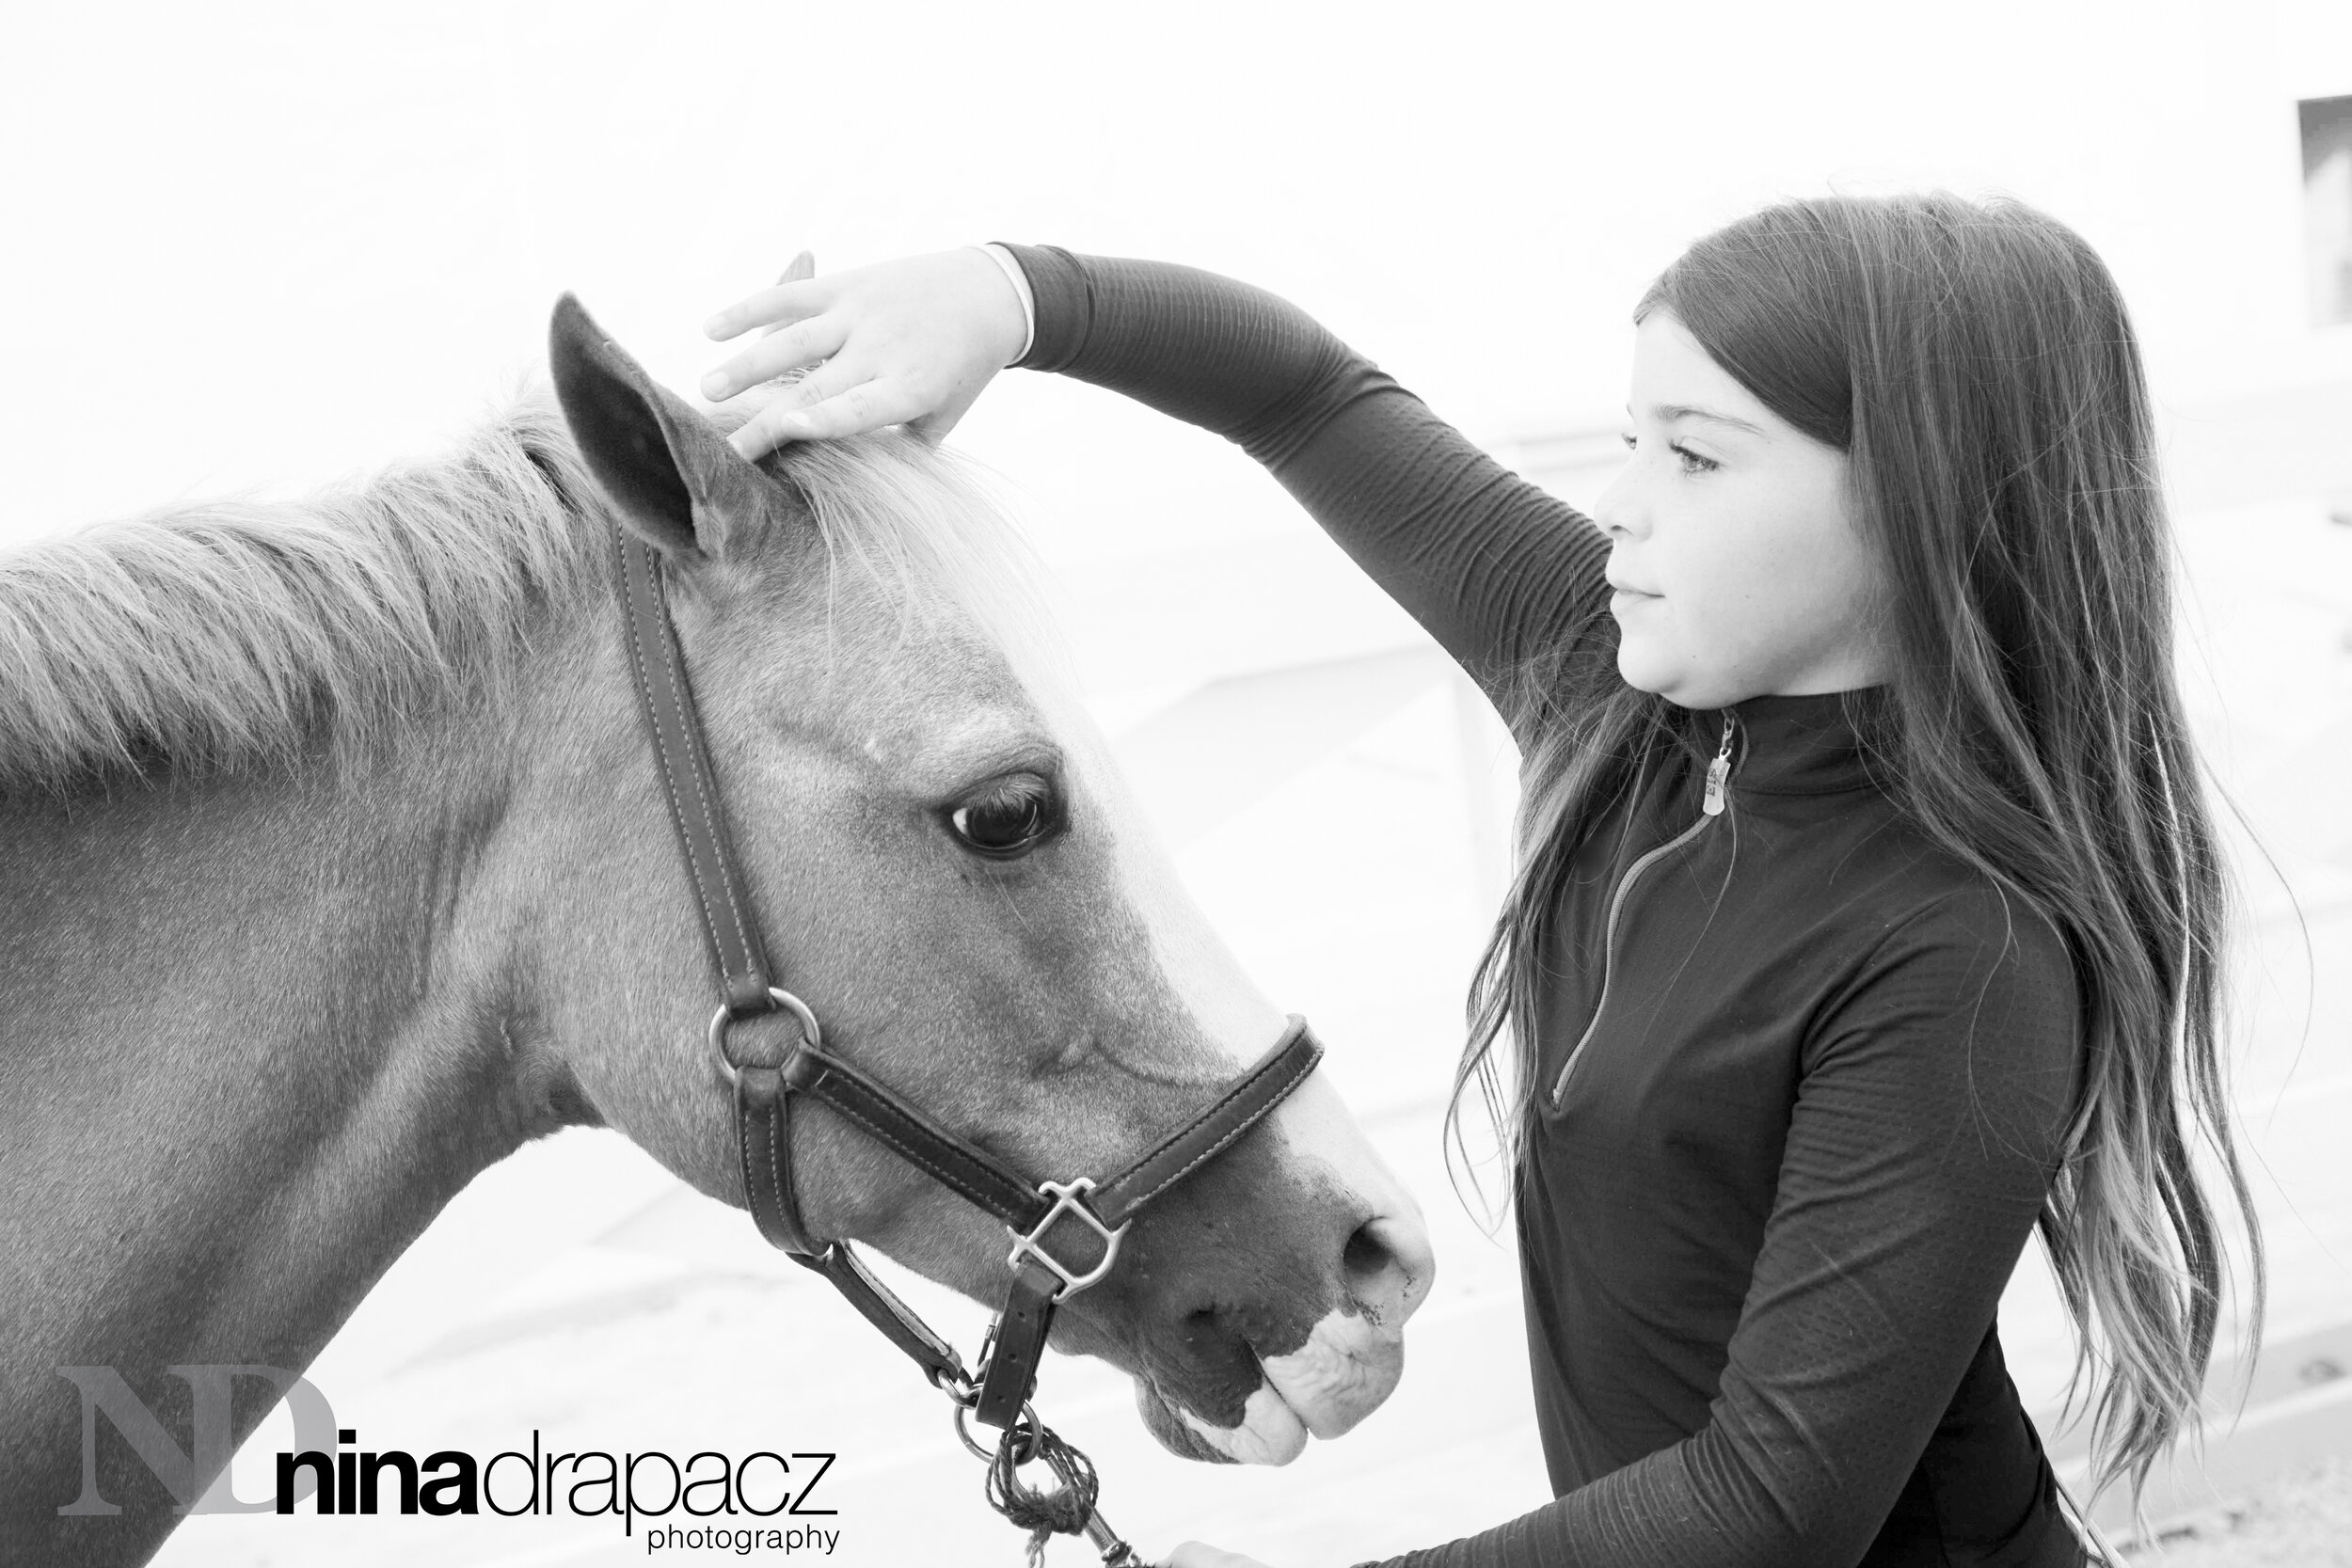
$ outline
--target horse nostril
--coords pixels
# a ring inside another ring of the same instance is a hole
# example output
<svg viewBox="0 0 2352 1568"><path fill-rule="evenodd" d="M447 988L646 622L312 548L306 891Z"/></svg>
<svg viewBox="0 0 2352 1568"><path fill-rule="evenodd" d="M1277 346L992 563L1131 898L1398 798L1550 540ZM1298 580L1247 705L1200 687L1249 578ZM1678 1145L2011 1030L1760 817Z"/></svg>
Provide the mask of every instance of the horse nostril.
<svg viewBox="0 0 2352 1568"><path fill-rule="evenodd" d="M1384 1240L1375 1232L1375 1221L1359 1227L1348 1239L1343 1253L1343 1267L1350 1285L1375 1277L1388 1269L1394 1260L1393 1256Z"/></svg>
<svg viewBox="0 0 2352 1568"><path fill-rule="evenodd" d="M1434 1259L1416 1227L1384 1215L1357 1227L1343 1249L1342 1267L1347 1294L1375 1324L1398 1329L1425 1297L1434 1273Z"/></svg>

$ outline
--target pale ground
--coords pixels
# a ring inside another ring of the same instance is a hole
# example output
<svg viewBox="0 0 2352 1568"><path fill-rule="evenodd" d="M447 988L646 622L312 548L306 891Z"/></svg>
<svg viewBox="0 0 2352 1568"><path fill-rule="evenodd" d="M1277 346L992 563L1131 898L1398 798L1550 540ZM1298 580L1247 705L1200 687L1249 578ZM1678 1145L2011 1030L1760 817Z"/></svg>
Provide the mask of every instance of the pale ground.
<svg viewBox="0 0 2352 1568"><path fill-rule="evenodd" d="M1282 1565L1343 1563L1468 1532L1543 1501L1547 1493L1531 1423L1513 1251L1485 1237L1451 1195L1437 1151L1443 1092L1458 1033L1458 1000L1494 891L1494 772L1495 737L1441 660L1407 653L1214 689L1171 711L1163 693L1105 700L1102 707L1179 844L1179 861L1200 903L1273 995L1313 1018L1331 1048L1330 1069L1384 1153L1422 1196L1443 1260L1437 1291L1410 1332L1411 1366L1402 1390L1355 1433L1277 1471L1208 1468L1168 1459L1141 1433L1122 1379L1097 1364L1051 1361L1039 1402L1101 1465L1104 1513L1147 1549L1197 1535ZM977 1465L954 1445L942 1402L818 1284L768 1254L741 1216L687 1194L616 1136L579 1132L533 1148L479 1180L400 1264L311 1372L362 1447L494 1450L542 1441L555 1449L836 1451L825 1486L839 1562L1017 1561L1021 1539L982 1508ZM2352 535L2305 504L2198 518L2189 550L2213 663L2213 692L2199 703L2218 763L2297 897L2310 957L2278 879L2250 860L2246 878L2259 938L2238 1101L2253 1147L2274 1263L2273 1335L2352 1318L2352 1211L2337 1145L2352 1099L2352 826L2342 810L2352 746ZM195 1518L157 1560L167 1568L259 1568L314 1563L508 1568L635 1561L648 1546L606 1520L260 1517ZM2031 1254L2004 1307L2004 1339L2031 1405L2053 1403L2071 1354L2048 1289ZM2258 1508L2227 1546L2185 1541L2152 1561L2287 1562L2265 1544L2275 1507L2345 1521L2342 1466ZM1233 779L1205 797L1184 770L1209 766L1184 728L1218 756L1236 736L1272 736L1274 784ZM259 1496L287 1429L273 1418L237 1467L240 1489ZM984 1319L976 1307L939 1305L969 1353ZM1317 735L1314 755L1279 756L1283 736ZM1050 1560L1070 1566L1091 1558L1057 1542Z"/></svg>
<svg viewBox="0 0 2352 1568"><path fill-rule="evenodd" d="M2352 1463L2339 1456L2264 1488L2235 1507L2217 1511L2134 1552L2134 1560L2153 1568L2344 1568L2352 1563Z"/></svg>

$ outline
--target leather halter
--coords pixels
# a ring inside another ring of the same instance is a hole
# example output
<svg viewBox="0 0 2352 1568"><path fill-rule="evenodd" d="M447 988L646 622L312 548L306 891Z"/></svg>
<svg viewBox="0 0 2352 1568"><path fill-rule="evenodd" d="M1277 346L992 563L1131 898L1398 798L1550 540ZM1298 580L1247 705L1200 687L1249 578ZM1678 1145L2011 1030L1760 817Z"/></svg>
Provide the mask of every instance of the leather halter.
<svg viewBox="0 0 2352 1568"><path fill-rule="evenodd" d="M766 1240L830 1280L846 1300L978 1420L1011 1434L1024 1415L1056 1307L1108 1273L1134 1215L1239 1139L1306 1080L1322 1049L1295 1014L1276 1046L1202 1111L1108 1179L1036 1181L934 1121L860 1068L823 1049L818 1018L803 1001L775 984L730 841L654 549L615 524L613 531L627 647L649 735L721 986L708 1037L718 1069L736 1091L738 1140L750 1213ZM1013 1239L1007 1295L977 1376L965 1369L954 1349L882 1284L842 1240L819 1241L801 1218L790 1157L790 1105L797 1096L816 1100L947 1188L1003 1222ZM777 1060L771 1045L730 1052L730 1031L736 1022L780 1011L797 1024L798 1040ZM1057 1231L1084 1233L1094 1253L1073 1263L1046 1243Z"/></svg>

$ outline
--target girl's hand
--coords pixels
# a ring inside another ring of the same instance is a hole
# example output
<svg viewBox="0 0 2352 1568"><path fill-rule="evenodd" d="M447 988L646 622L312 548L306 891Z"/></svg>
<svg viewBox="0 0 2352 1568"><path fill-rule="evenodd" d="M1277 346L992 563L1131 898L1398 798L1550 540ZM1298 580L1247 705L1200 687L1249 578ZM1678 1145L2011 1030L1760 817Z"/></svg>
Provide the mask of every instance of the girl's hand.
<svg viewBox="0 0 2352 1568"><path fill-rule="evenodd" d="M1263 1563L1242 1555L1224 1551L1199 1542L1186 1542L1175 1549L1167 1560L1162 1568L1266 1568Z"/></svg>
<svg viewBox="0 0 2352 1568"><path fill-rule="evenodd" d="M754 460L788 440L839 436L904 422L933 441L953 426L997 371L1019 354L1026 330L1025 307L993 258L974 247L880 263L821 278L792 277L803 269L798 261L785 280L726 308L705 324L707 336L723 341L762 325L772 330L704 378L702 393L718 402L797 367L817 366L731 436L738 451Z"/></svg>

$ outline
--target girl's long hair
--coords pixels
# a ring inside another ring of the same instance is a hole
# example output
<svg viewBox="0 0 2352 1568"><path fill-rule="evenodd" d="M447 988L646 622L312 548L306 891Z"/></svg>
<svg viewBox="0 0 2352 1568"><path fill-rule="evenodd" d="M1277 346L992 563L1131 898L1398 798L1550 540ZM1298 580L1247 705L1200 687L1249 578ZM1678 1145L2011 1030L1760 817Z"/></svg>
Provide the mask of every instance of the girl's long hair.
<svg viewBox="0 0 2352 1568"><path fill-rule="evenodd" d="M1697 242L1654 283L1636 312L1667 311L1740 384L1803 434L1848 454L1858 515L1892 585L1883 610L1896 653L1885 704L1851 706L1899 810L1930 838L2047 918L2068 944L2079 990L2084 1056L2077 1101L2040 1228L2077 1334L2076 1383L2090 1372L2100 1486L2127 1477L2133 1491L2197 1413L2228 1264L2216 1205L2199 1178L2198 1145L2209 1148L2248 1233L2250 1341L2262 1316L2264 1255L2233 1136L2219 1044L2226 892L2222 861L2174 680L2170 531L2156 476L2151 407L2135 337L2111 274L2079 235L2028 206L1937 195L1805 199L1772 206ZM1687 740L1676 708L1617 678L1609 625L1593 643L1542 655L1522 671L1520 864L1476 975L1450 1121L1458 1149L1464 1092L1477 1084L1515 1164L1534 1106L1531 1034L1562 880L1574 847L1650 756Z"/></svg>

